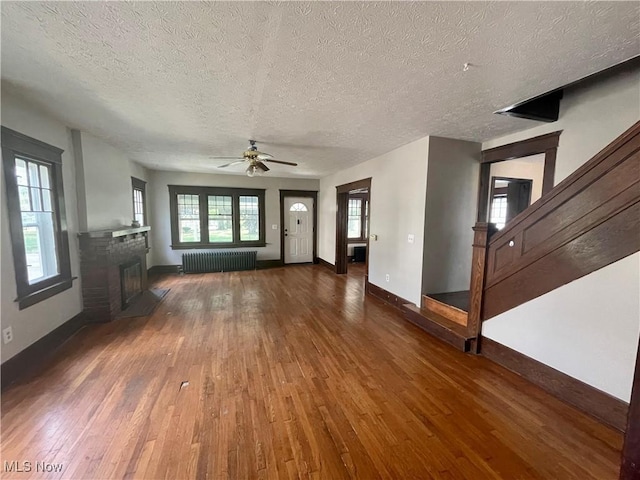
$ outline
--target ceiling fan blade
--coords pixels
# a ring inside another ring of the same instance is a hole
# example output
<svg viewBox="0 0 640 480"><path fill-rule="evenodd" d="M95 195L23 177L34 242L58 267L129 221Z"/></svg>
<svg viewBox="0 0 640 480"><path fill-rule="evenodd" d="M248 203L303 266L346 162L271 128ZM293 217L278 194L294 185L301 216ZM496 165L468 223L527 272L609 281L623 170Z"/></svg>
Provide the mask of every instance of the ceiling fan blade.
<svg viewBox="0 0 640 480"><path fill-rule="evenodd" d="M262 162L258 160L258 161L255 163L257 167L261 169L265 172L269 171L270 169Z"/></svg>
<svg viewBox="0 0 640 480"><path fill-rule="evenodd" d="M243 160L244 158L245 157L231 156L211 156L207 158L219 160Z"/></svg>
<svg viewBox="0 0 640 480"><path fill-rule="evenodd" d="M269 162L292 166L297 166L298 164L296 163L283 161L272 159L264 159L264 161Z"/></svg>
<svg viewBox="0 0 640 480"><path fill-rule="evenodd" d="M217 168L223 168L238 164L244 163L246 161L243 159L241 160L240 160L222 165L218 166Z"/></svg>
<svg viewBox="0 0 640 480"><path fill-rule="evenodd" d="M263 152L256 152L257 154L257 158L261 160L273 159L273 155Z"/></svg>

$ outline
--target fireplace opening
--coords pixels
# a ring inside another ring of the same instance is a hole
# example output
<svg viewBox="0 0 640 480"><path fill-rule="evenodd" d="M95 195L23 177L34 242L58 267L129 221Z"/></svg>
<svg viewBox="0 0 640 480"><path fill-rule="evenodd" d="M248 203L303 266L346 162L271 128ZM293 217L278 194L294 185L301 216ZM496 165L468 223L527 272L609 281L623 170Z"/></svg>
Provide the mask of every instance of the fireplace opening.
<svg viewBox="0 0 640 480"><path fill-rule="evenodd" d="M137 257L128 262L120 265L121 294L123 310L132 304L143 291L142 284L142 274L141 261L140 257Z"/></svg>

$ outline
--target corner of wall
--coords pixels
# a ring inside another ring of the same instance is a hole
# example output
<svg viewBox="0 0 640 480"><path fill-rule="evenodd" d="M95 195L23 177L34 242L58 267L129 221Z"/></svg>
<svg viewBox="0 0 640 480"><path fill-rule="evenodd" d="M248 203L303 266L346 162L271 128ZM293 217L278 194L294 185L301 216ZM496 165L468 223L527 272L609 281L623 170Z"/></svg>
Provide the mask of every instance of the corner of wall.
<svg viewBox="0 0 640 480"><path fill-rule="evenodd" d="M75 166L76 188L76 200L78 216L78 225L79 231L87 231L88 229L85 179L81 132L76 129L70 129L73 151L73 157Z"/></svg>

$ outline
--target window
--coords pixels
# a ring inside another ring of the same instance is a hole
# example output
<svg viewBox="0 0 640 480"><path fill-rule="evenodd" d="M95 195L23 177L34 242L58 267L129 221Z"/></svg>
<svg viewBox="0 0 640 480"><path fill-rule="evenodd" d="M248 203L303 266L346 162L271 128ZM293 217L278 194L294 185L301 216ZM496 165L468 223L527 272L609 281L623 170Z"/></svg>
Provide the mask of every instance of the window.
<svg viewBox="0 0 640 480"><path fill-rule="evenodd" d="M133 211L133 219L138 222L142 226L146 225L147 218L146 217L146 183L142 180L132 177L132 189Z"/></svg>
<svg viewBox="0 0 640 480"><path fill-rule="evenodd" d="M72 282L69 257L68 234L66 230L66 223L62 177L62 150L4 127L2 127L2 146L3 162L16 282L17 300L20 310L52 296L71 287Z"/></svg>
<svg viewBox="0 0 640 480"><path fill-rule="evenodd" d="M260 237L260 230L259 223L260 219L259 206L259 200L257 196L240 196L239 199L240 227L240 241L259 241Z"/></svg>
<svg viewBox="0 0 640 480"><path fill-rule="evenodd" d="M348 201L348 239L358 239L362 237L362 223L361 219L362 211L362 206L363 200L360 198L350 198Z"/></svg>
<svg viewBox="0 0 640 480"><path fill-rule="evenodd" d="M255 246L265 246L264 209L264 190L254 189L242 189L207 187L175 186L169 186L171 213L172 239L172 249L195 248L217 248Z"/></svg>
<svg viewBox="0 0 640 480"><path fill-rule="evenodd" d="M494 223L499 230L504 228L506 222L507 210L507 195L501 194L499 195L494 195L491 206L490 219L490 223Z"/></svg>
<svg viewBox="0 0 640 480"><path fill-rule="evenodd" d="M201 243L199 207L199 195L177 194L178 218L179 242L182 243L192 242Z"/></svg>
<svg viewBox="0 0 640 480"><path fill-rule="evenodd" d="M299 203L295 203L290 207L290 211L308 211L307 207L302 203L301 203L297 202Z"/></svg>
<svg viewBox="0 0 640 480"><path fill-rule="evenodd" d="M214 243L233 243L233 211L232 206L233 196L210 195L208 198L208 222L209 242Z"/></svg>
<svg viewBox="0 0 640 480"><path fill-rule="evenodd" d="M348 241L352 243L357 242L362 242L366 241L368 234L368 194L350 194L348 201L348 212L347 235Z"/></svg>

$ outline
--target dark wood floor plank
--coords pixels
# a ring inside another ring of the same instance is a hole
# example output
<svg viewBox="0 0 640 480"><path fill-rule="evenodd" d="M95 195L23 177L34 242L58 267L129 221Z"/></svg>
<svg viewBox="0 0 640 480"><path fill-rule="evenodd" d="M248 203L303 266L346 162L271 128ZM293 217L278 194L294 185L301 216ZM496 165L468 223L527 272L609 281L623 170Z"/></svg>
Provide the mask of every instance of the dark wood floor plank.
<svg viewBox="0 0 640 480"><path fill-rule="evenodd" d="M172 289L151 317L126 319L87 327L63 346L43 372L9 388L2 396L2 460L38 460L64 463L64 471L55 474L3 472L2 478L114 478L137 479L178 478L320 478L343 479L408 478L434 479L503 478L540 479L616 479L623 436L561 402L520 377L483 358L464 354L406 322L398 310L364 295L363 269L353 266L347 276L338 276L322 266L302 266L247 272L155 277L154 286Z"/></svg>

